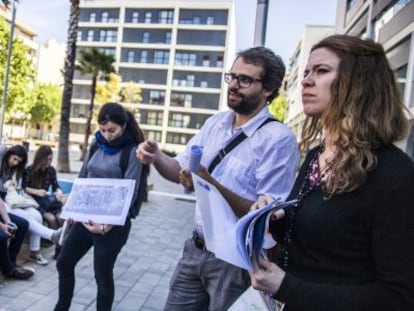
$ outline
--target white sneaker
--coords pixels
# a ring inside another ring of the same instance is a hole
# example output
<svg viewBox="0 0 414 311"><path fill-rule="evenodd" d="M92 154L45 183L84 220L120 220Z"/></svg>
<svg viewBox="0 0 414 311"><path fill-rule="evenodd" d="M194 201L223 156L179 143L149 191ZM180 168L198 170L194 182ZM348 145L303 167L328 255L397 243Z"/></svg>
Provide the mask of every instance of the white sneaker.
<svg viewBox="0 0 414 311"><path fill-rule="evenodd" d="M31 254L29 257L29 261L30 260L40 265L47 265L48 263L49 262L45 259L43 257L40 253L37 253L34 255Z"/></svg>

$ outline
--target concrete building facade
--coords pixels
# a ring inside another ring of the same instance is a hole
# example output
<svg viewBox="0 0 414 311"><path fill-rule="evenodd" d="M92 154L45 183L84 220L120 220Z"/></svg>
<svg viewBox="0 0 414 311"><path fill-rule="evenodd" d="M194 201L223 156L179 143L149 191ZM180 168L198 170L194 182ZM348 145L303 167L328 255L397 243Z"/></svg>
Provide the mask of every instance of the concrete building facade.
<svg viewBox="0 0 414 311"><path fill-rule="evenodd" d="M338 0L337 9L336 32L350 34L373 39L383 45L391 65L396 75L398 84L406 106L414 113L414 0ZM414 127L412 127L411 132L407 140L399 143L399 146L414 159Z"/></svg>
<svg viewBox="0 0 414 311"><path fill-rule="evenodd" d="M159 142L162 148L169 150L180 151L188 141L211 115L225 107L225 94L226 86L223 80L223 74L231 65L235 50L234 17L233 0L207 0L203 1L185 0L147 0L109 1L99 0L95 1L81 1L81 11L77 44L78 52L89 47L96 47L108 54L113 54L116 60L115 66L122 79L121 85L132 81L141 88L142 102L132 105L140 111L135 115L146 136ZM90 78L75 72L71 114L71 141L82 141L85 129L85 118L89 101Z"/></svg>
<svg viewBox="0 0 414 311"><path fill-rule="evenodd" d="M287 115L286 116L286 123L293 131L298 139L300 139L304 117L302 110L301 89L301 82L311 47L318 41L334 32L334 26L307 25L304 30L289 60L289 69L285 78Z"/></svg>

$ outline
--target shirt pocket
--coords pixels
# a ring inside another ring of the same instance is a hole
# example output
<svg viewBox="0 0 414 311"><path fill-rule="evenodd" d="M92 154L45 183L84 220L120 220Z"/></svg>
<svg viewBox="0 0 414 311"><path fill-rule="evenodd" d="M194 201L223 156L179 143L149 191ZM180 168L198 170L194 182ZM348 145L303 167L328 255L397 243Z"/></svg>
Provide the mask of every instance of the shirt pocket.
<svg viewBox="0 0 414 311"><path fill-rule="evenodd" d="M223 168L223 175L222 183L231 190L237 194L244 196L248 194L247 198L255 194L255 189L253 185L254 173L254 169L253 162L247 159L241 159L233 156L229 156L227 161Z"/></svg>

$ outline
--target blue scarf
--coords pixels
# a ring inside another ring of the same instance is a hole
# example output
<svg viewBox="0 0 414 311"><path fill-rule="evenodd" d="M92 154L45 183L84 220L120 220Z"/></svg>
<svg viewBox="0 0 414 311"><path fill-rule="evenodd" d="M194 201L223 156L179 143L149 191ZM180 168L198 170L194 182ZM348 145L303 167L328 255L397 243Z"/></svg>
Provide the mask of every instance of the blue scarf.
<svg viewBox="0 0 414 311"><path fill-rule="evenodd" d="M124 147L137 141L133 138L131 134L128 130L125 130L123 134L119 137L109 142L104 138L100 131L95 132L95 136L99 149L101 150L106 154L112 155L117 153L118 152Z"/></svg>

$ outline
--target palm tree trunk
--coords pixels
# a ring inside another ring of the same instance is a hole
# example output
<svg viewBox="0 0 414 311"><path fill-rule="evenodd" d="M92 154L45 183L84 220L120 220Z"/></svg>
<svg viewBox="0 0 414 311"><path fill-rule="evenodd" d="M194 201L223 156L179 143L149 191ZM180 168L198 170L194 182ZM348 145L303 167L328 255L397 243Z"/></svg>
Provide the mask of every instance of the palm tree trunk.
<svg viewBox="0 0 414 311"><path fill-rule="evenodd" d="M58 153L58 160L57 167L59 172L70 172L69 151L68 144L69 146L70 118L71 100L72 96L76 54L76 46L78 27L80 13L79 0L71 0L71 7L68 32L67 47L64 72L64 88L61 108L60 127Z"/></svg>
<svg viewBox="0 0 414 311"><path fill-rule="evenodd" d="M94 73L92 77L91 92L90 90L91 97L90 102L87 113L86 125L85 134L83 145L81 149L81 156L80 161L83 161L89 144L89 137L91 133L91 123L93 115L94 104L94 100L96 91L96 87L98 75L96 72L96 74Z"/></svg>

